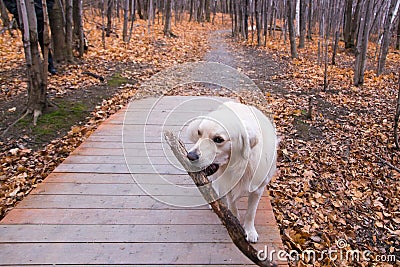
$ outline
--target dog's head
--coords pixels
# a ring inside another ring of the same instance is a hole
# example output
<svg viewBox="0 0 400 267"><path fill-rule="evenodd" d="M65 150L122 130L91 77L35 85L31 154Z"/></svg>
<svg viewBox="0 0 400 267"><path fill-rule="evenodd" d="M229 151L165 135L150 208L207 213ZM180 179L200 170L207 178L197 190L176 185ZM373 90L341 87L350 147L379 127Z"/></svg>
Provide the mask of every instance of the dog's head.
<svg viewBox="0 0 400 267"><path fill-rule="evenodd" d="M188 151L187 156L193 165L200 169L205 171L208 176L215 173L219 168L229 164L231 166L249 159L250 149L256 145L258 141L255 133L249 132L242 121L238 117L235 112L222 104L219 109L206 116L197 118L188 125L186 132L189 138L195 145Z"/></svg>

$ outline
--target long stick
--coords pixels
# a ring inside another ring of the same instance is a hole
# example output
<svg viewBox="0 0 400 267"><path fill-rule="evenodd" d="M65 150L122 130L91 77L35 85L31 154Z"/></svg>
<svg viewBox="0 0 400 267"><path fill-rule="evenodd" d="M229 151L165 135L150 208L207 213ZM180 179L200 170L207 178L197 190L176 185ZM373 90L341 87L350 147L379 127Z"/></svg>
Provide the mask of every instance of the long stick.
<svg viewBox="0 0 400 267"><path fill-rule="evenodd" d="M213 210L218 216L223 224L226 228L233 242L239 249L244 254L252 261L259 266L269 267L278 265L268 260L261 260L258 256L258 252L246 239L245 232L239 221L228 208L225 203L221 201L212 186L207 186L210 182L202 170L201 172L188 172L205 199L211 206ZM190 169L190 163L186 156L187 152L181 141L171 132L167 131L164 136L175 156L187 171Z"/></svg>

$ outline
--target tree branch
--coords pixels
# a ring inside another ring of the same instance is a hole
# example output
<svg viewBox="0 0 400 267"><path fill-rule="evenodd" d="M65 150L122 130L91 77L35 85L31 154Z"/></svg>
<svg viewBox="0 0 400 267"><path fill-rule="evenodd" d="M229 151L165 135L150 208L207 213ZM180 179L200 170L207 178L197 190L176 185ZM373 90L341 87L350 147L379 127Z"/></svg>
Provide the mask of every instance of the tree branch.
<svg viewBox="0 0 400 267"><path fill-rule="evenodd" d="M400 173L400 168L399 168L395 166L389 162L380 157L376 154L374 154L377 158L382 164L386 165L396 171Z"/></svg>
<svg viewBox="0 0 400 267"><path fill-rule="evenodd" d="M243 253L252 261L259 266L269 267L278 265L267 260L262 261L258 256L258 252L246 239L245 232L239 221L228 208L224 202L219 199L217 194L212 186L208 186L210 182L202 170L201 172L188 172L205 199L211 206L213 210L218 216L223 224L226 228L233 242L239 249ZM190 163L186 156L187 152L182 142L171 132L167 131L164 136L175 156L186 170L190 170Z"/></svg>

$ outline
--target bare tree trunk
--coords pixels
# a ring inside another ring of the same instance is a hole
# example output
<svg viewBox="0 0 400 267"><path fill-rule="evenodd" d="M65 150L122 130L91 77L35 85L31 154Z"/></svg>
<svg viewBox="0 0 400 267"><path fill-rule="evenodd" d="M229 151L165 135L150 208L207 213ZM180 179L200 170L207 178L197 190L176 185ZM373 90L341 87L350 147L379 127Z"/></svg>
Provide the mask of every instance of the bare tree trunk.
<svg viewBox="0 0 400 267"><path fill-rule="evenodd" d="M333 48L331 63L333 65L337 64L336 63L336 58L339 40L340 29L342 25L340 24L343 22L342 17L346 16L344 15L345 9L340 2L336 2L334 6L333 5L334 13L333 17L334 16L332 20L333 26L334 41Z"/></svg>
<svg viewBox="0 0 400 267"><path fill-rule="evenodd" d="M50 31L48 12L46 0L42 0L43 18L43 45L42 50L43 48L42 55L43 53L42 70L42 79L43 83L42 87L44 88L44 94L43 98L45 103L43 109L46 108L47 104L47 95L46 95L48 84L48 80L49 52L51 40L50 37ZM41 113L35 115L34 111L34 125L36 125L37 116L36 115L40 115Z"/></svg>
<svg viewBox="0 0 400 267"><path fill-rule="evenodd" d="M270 37L273 36L274 31L275 29L273 25L274 25L275 18L276 14L276 5L275 0L272 0L271 12L269 24L269 32L268 34Z"/></svg>
<svg viewBox="0 0 400 267"><path fill-rule="evenodd" d="M298 57L296 47L295 33L294 26L294 18L292 1L291 0L287 0L287 20L289 33L290 45L291 56L292 58L296 58Z"/></svg>
<svg viewBox="0 0 400 267"><path fill-rule="evenodd" d="M351 39L352 19L352 14L353 0L346 0L345 6L344 21L343 33L344 37L345 47L346 49L351 48L355 45L354 44Z"/></svg>
<svg viewBox="0 0 400 267"><path fill-rule="evenodd" d="M254 11L252 3L254 1L250 1L250 7L249 5L248 9L250 13L250 17L251 37L251 42L253 45L254 39Z"/></svg>
<svg viewBox="0 0 400 267"><path fill-rule="evenodd" d="M305 46L306 27L306 0L300 0L300 28L299 43L298 47L300 48L304 48Z"/></svg>
<svg viewBox="0 0 400 267"><path fill-rule="evenodd" d="M27 65L28 83L28 91L27 114L33 113L34 117L33 123L36 125L37 119L42 113L47 104L46 92L47 90L47 62L42 62L39 51L37 27L37 20L33 1L17 0L21 13L21 19L23 27L23 37L25 56ZM46 58L48 54L48 47L49 41L48 34L48 30L45 29L44 38L46 38L47 50L44 56ZM44 19L45 27L48 28L47 8L43 11L46 16ZM43 0L43 6L46 6L46 2Z"/></svg>
<svg viewBox="0 0 400 267"><path fill-rule="evenodd" d="M362 8L363 4L363 0L357 0L357 3L355 11L352 19L351 28L351 34L350 38L348 42L348 46L347 48L351 49L356 48L354 47L358 45L358 40L356 44L355 45L356 36L358 35L357 32L358 32L361 25L360 21L360 15Z"/></svg>
<svg viewBox="0 0 400 267"><path fill-rule="evenodd" d="M207 22L211 22L211 15L210 0L205 0L204 6L205 12L205 19Z"/></svg>
<svg viewBox="0 0 400 267"><path fill-rule="evenodd" d="M74 37L75 41L78 45L78 49L79 57L81 57L84 55L85 47L84 31L83 29L82 18L83 6L82 8L83 2L83 0L73 0L73 22L74 26L73 31L74 29Z"/></svg>
<svg viewBox="0 0 400 267"><path fill-rule="evenodd" d="M101 22L102 38L102 43L103 49L106 49L106 45L105 36L106 38L105 29L105 18L104 20L105 14L105 0L101 0Z"/></svg>
<svg viewBox="0 0 400 267"><path fill-rule="evenodd" d="M165 16L164 31L164 35L170 37L171 35L171 0L165 0Z"/></svg>
<svg viewBox="0 0 400 267"><path fill-rule="evenodd" d="M213 20L211 21L213 26L215 23L215 19L217 11L217 3L219 2L212 0L213 4L212 5L213 9L212 11L213 15L212 19ZM223 19L223 14L225 14L221 11L222 17L222 21Z"/></svg>
<svg viewBox="0 0 400 267"><path fill-rule="evenodd" d="M51 23L50 23L52 35L53 43L54 57L53 55L54 60L59 61L57 62L65 61L67 56L66 55L66 43L65 34L66 24L65 17L61 0L56 0L51 13L50 14L50 19Z"/></svg>
<svg viewBox="0 0 400 267"><path fill-rule="evenodd" d="M138 14L140 19L144 19L143 11L143 7L142 0L137 0L138 10Z"/></svg>
<svg viewBox="0 0 400 267"><path fill-rule="evenodd" d="M109 37L112 31L112 16L113 12L114 0L108 0L107 3L107 19L106 36Z"/></svg>
<svg viewBox="0 0 400 267"><path fill-rule="evenodd" d="M398 21L397 32L396 45L396 49L399 50L400 50L400 11L398 14Z"/></svg>
<svg viewBox="0 0 400 267"><path fill-rule="evenodd" d="M199 22L203 22L204 12L204 4L205 0L199 0L199 4L197 11L197 21Z"/></svg>
<svg viewBox="0 0 400 267"><path fill-rule="evenodd" d="M379 57L378 61L377 74L378 76L383 72L389 48L391 33L391 24L395 7L396 7L397 0L391 0L387 16L386 17L384 25L384 29L383 33L382 42L380 49Z"/></svg>
<svg viewBox="0 0 400 267"><path fill-rule="evenodd" d="M123 40L124 42L128 42L128 31L129 13L129 0L123 0L123 12L124 16L123 23Z"/></svg>
<svg viewBox="0 0 400 267"><path fill-rule="evenodd" d="M72 0L67 0L65 1L66 7L66 26L65 30L66 36L66 60L69 62L73 62L73 15L72 8L73 10L73 5Z"/></svg>
<svg viewBox="0 0 400 267"><path fill-rule="evenodd" d="M268 25L268 19L270 15L269 13L270 7L270 0L263 0L263 4L264 8L263 9L264 12L263 17L264 15L263 20L264 28L263 32L264 36L264 43L265 47L267 45L267 41Z"/></svg>
<svg viewBox="0 0 400 267"><path fill-rule="evenodd" d="M134 26L135 16L136 5L135 4L135 0L131 0L131 13L130 11L131 17L131 22L129 32L128 41L129 43L131 39Z"/></svg>
<svg viewBox="0 0 400 267"><path fill-rule="evenodd" d="M307 34L307 38L308 40L312 40L312 36L313 14L313 0L309 0L308 5L308 23Z"/></svg>
<svg viewBox="0 0 400 267"><path fill-rule="evenodd" d="M13 26L9 24L11 23L9 18L8 13L4 4L3 1L0 0L0 15L4 28L6 28L9 32L11 36L14 36L12 31L11 28Z"/></svg>
<svg viewBox="0 0 400 267"><path fill-rule="evenodd" d="M354 75L354 85L357 86L362 85L364 81L364 75L367 58L367 52L369 37L370 26L370 22L372 14L372 0L366 0L366 6L364 11L361 17L362 21L360 24L356 53L356 57Z"/></svg>
<svg viewBox="0 0 400 267"><path fill-rule="evenodd" d="M247 41L248 37L248 21L249 17L248 10L249 0L242 0L242 10L243 14L242 19L243 20L242 23L243 23L242 25L244 37Z"/></svg>
<svg viewBox="0 0 400 267"><path fill-rule="evenodd" d="M190 6L189 10L190 8L189 15L189 22L191 22L193 18L194 8L194 0L190 0Z"/></svg>
<svg viewBox="0 0 400 267"><path fill-rule="evenodd" d="M260 11L259 0L255 0L254 5L255 3L255 18L256 22L257 38L257 45L260 46L261 46L261 30L260 13L259 15Z"/></svg>

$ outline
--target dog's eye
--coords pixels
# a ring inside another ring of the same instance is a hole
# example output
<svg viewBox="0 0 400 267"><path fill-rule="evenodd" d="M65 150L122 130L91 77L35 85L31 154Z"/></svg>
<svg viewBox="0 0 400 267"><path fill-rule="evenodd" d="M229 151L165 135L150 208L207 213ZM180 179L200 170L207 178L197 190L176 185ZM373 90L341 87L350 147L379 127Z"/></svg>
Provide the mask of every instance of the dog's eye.
<svg viewBox="0 0 400 267"><path fill-rule="evenodd" d="M225 141L222 137L218 136L217 136L213 138L213 141L216 143L221 143Z"/></svg>
<svg viewBox="0 0 400 267"><path fill-rule="evenodd" d="M198 136L201 136L202 135L200 130L198 130Z"/></svg>

